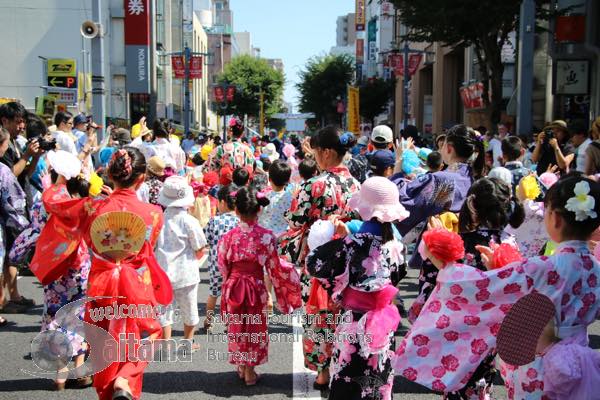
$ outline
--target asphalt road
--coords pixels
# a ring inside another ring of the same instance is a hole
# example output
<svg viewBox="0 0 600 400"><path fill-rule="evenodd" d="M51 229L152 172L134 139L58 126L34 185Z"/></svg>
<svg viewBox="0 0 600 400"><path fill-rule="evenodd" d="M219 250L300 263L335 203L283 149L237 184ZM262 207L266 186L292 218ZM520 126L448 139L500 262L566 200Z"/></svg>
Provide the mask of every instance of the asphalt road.
<svg viewBox="0 0 600 400"><path fill-rule="evenodd" d="M191 362L163 362L151 363L145 372L142 399L149 399L243 399L250 397L264 399L319 399L319 393L309 389L313 378L302 366L302 357L299 343L270 343L269 362L257 368L262 378L256 387L248 388L238 379L233 367L225 361L214 360L215 356L226 354L226 344L220 342L216 336L209 336L204 332L199 332L196 337L201 346L201 350L193 354ZM52 381L27 374L35 369L28 357L31 341L39 331L42 306L38 305L26 314L4 315L11 322L0 330L0 400L20 399L70 399L75 400L96 398L94 389L68 390L59 393L50 391ZM422 387L411 383L402 378L396 377L394 387L394 398L399 399L437 399L441 398ZM37 304L42 304L42 288L35 278L25 276L19 280L19 288L25 296L34 298ZM408 307L416 296L416 271L411 271L400 285L401 293ZM300 334L300 328L285 320L280 324L270 324L270 333ZM208 275L202 271L199 298L200 316L204 315L208 284ZM600 323L596 322L590 329L590 339L594 348L600 348ZM504 387L498 384L495 388L495 398L506 399ZM174 336L182 337L182 325L174 325ZM223 331L222 327L216 326L213 332L218 333Z"/></svg>

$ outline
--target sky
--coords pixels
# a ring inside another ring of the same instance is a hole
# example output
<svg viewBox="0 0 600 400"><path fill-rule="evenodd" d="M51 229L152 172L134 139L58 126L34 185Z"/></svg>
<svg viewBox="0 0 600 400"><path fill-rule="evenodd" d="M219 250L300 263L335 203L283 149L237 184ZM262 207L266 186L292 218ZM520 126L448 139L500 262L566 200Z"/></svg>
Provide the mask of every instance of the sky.
<svg viewBox="0 0 600 400"><path fill-rule="evenodd" d="M230 7L233 12L233 29L237 32L247 31L251 33L252 45L261 49L261 58L281 58L284 63L286 79L285 100L293 103L295 112L297 112L298 93L294 85L299 81L298 73L312 56L326 54L336 43L336 25L337 17L353 12L355 4L355 0L230 0Z"/></svg>

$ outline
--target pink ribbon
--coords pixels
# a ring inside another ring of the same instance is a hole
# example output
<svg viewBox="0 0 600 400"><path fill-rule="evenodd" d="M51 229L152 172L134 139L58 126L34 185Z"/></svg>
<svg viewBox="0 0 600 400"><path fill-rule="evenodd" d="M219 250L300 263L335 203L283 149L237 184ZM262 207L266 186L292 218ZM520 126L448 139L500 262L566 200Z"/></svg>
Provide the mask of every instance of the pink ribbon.
<svg viewBox="0 0 600 400"><path fill-rule="evenodd" d="M344 309L351 310L358 312L365 312L365 333L370 337L370 341L365 341L370 351L376 352L386 347L389 340L389 334L396 329L401 319L396 306L391 303L399 289L391 285L387 285L382 290L375 292L364 292L353 289L349 287L344 290L343 297L343 305Z"/></svg>

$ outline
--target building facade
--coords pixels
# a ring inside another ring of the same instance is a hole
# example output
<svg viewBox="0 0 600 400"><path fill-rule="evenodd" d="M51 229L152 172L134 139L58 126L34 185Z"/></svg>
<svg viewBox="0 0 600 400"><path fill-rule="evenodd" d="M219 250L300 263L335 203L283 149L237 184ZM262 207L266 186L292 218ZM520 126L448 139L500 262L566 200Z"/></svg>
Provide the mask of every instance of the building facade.
<svg viewBox="0 0 600 400"><path fill-rule="evenodd" d="M26 108L33 110L35 106L35 98L48 92L47 59L75 59L77 71L86 74L91 73L90 40L82 37L80 29L83 22L91 19L91 0L0 0L0 32L3 38L0 44L0 71L0 96L19 99ZM125 87L124 13L123 1L111 0L102 3L102 23L104 30L104 62L106 97L106 117L127 119L129 101ZM67 109L74 112L91 112L90 103L81 102L65 103ZM78 79L78 85L84 85L85 79ZM86 87L84 91L91 92L91 87Z"/></svg>

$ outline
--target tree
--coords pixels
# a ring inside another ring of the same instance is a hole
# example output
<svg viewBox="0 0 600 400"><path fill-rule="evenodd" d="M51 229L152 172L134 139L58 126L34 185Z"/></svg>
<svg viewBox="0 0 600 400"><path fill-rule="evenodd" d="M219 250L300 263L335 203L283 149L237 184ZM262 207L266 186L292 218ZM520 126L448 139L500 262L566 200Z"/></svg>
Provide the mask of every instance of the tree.
<svg viewBox="0 0 600 400"><path fill-rule="evenodd" d="M409 33L402 39L420 42L440 42L447 46L458 48L473 46L484 86L483 99L492 123L497 124L500 120L502 109L502 79L504 68L501 57L502 46L507 42L509 33L516 29L522 0L461 0L458 6L456 1L440 0L390 0L399 12L400 20L409 28ZM548 1L536 0L538 18L547 19L550 13L541 6Z"/></svg>
<svg viewBox="0 0 600 400"><path fill-rule="evenodd" d="M282 100L285 78L282 72L274 69L263 59L256 58L248 55L243 55L235 58L226 66L224 72L216 79L221 84L228 84L237 86L236 94L234 100L229 106L226 112L230 114L236 113L240 115L259 116L260 110L260 90L263 89L265 106L264 110L267 117L279 111L283 104Z"/></svg>
<svg viewBox="0 0 600 400"><path fill-rule="evenodd" d="M304 69L300 73L300 82L296 85L300 95L300 108L301 112L311 112L315 114L317 120L326 124L338 122L340 117L337 111L337 107L338 97L343 100L347 91L347 85L352 82L354 71L354 60L352 56L345 55L330 55L310 58Z"/></svg>
<svg viewBox="0 0 600 400"><path fill-rule="evenodd" d="M381 78L375 78L367 81L367 82L360 86L360 115L367 120L374 126L374 118L385 111L395 92L395 80L385 80Z"/></svg>

